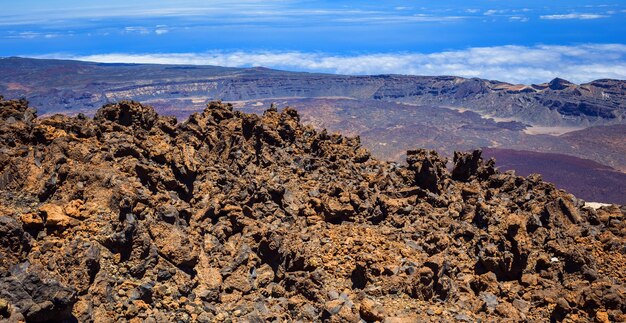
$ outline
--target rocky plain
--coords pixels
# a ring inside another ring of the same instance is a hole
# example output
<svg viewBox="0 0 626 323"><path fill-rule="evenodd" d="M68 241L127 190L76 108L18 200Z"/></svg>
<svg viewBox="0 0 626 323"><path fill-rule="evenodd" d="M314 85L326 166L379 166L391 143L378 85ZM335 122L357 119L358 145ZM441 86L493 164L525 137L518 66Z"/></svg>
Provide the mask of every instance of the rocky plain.
<svg viewBox="0 0 626 323"><path fill-rule="evenodd" d="M534 175L523 177L497 170L493 160L483 160L480 150L454 153L452 167L435 151L420 149L406 151L406 164L376 160L361 145L359 139L302 125L297 110L270 108L261 115L243 113L224 103L212 102L201 112L193 113L185 122L157 114L153 108L130 100L103 106L92 117L57 115L40 118L25 100L0 100L0 318L10 322L78 321L83 322L262 322L269 321L388 322L517 321L626 322L626 207L616 205L588 208L583 201Z"/></svg>

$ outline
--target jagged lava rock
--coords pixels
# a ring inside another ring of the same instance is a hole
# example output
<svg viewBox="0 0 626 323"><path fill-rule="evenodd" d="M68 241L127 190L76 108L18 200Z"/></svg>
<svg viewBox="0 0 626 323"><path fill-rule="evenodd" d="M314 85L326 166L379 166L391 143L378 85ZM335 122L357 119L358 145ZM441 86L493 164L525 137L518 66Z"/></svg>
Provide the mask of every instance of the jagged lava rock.
<svg viewBox="0 0 626 323"><path fill-rule="evenodd" d="M526 178L496 171L493 161L483 162L480 151L455 154L453 171L446 169L446 160L433 151L417 150L407 152L407 166L375 160L360 145L359 138L349 138L303 126L295 109L270 109L261 116L234 111L231 105L214 102L182 123L171 117L158 116L151 107L128 101L104 106L93 119L58 115L40 119L25 101L0 101L0 315L9 320L148 321L376 321L468 321L625 320L625 228L624 207L583 208L584 202L533 175Z"/></svg>

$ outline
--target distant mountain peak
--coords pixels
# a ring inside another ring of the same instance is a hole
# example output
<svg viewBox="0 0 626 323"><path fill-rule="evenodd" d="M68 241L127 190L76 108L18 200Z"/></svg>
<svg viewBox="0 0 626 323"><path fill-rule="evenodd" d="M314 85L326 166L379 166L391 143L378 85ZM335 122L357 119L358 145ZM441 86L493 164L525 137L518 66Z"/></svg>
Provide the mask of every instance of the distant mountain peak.
<svg viewBox="0 0 626 323"><path fill-rule="evenodd" d="M555 90L562 90L569 87L574 85L574 84L564 79L560 78L556 77L558 78L554 78L551 82L550 80L549 85L548 83L550 89Z"/></svg>

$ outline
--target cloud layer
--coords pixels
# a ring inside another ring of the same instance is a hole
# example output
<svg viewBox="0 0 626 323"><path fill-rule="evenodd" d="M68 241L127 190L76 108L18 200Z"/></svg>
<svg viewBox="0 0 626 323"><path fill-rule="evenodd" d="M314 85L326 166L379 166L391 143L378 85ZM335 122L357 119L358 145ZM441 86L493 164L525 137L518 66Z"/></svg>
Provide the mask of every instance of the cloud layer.
<svg viewBox="0 0 626 323"><path fill-rule="evenodd" d="M349 55L338 55L322 53L256 51L252 52L237 51L231 52L142 54L115 53L83 56L55 54L38 57L73 59L101 62L213 65L233 67L246 67L257 66L296 71L322 72L354 75L375 74L450 75L491 79L516 83L543 83L557 76L577 83L581 83L602 78L626 79L626 44L586 44L573 46L540 45L536 46L513 46L479 47L462 50L433 53L388 53Z"/></svg>
<svg viewBox="0 0 626 323"><path fill-rule="evenodd" d="M601 14L577 13L570 13L568 14L560 14L546 15L542 15L541 14L540 19L549 20L569 20L571 19L588 20L606 18L610 16Z"/></svg>

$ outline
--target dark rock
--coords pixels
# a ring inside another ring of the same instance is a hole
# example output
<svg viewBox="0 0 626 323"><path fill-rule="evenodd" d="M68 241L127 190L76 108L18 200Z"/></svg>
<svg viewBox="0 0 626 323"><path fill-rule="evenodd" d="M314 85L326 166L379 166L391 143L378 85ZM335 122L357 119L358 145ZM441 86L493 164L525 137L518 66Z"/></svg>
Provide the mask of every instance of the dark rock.
<svg viewBox="0 0 626 323"><path fill-rule="evenodd" d="M16 275L0 278L0 298L7 300L12 306L14 310L20 312L29 322L60 321L72 318L72 308L76 300L76 295L74 290L68 287L61 285L58 281L48 278L44 280L37 274L29 271Z"/></svg>
<svg viewBox="0 0 626 323"><path fill-rule="evenodd" d="M122 101L119 103L113 104L109 104L98 110L94 118L97 121L101 122L105 120L111 121L127 127L134 127L146 130L150 130L157 120L157 115L153 108L148 106L145 106L133 101Z"/></svg>
<svg viewBox="0 0 626 323"><path fill-rule="evenodd" d="M479 295L484 302L484 306L488 311L493 312L494 312L499 303L497 298L494 294L487 292L483 292Z"/></svg>
<svg viewBox="0 0 626 323"><path fill-rule="evenodd" d="M10 217L0 215L0 258L3 262L0 262L0 270L8 270L10 266L14 265L20 262L30 250L30 243L29 239L19 223L14 219Z"/></svg>
<svg viewBox="0 0 626 323"><path fill-rule="evenodd" d="M0 316L7 318L10 316L10 312L9 305L8 301L4 299L0 299Z"/></svg>
<svg viewBox="0 0 626 323"><path fill-rule="evenodd" d="M436 193L440 190L443 180L449 175L446 166L447 160L441 157L434 151L429 151L423 149L419 150L413 150L407 151L407 159L408 169L414 172L414 176L415 184L418 186Z"/></svg>

